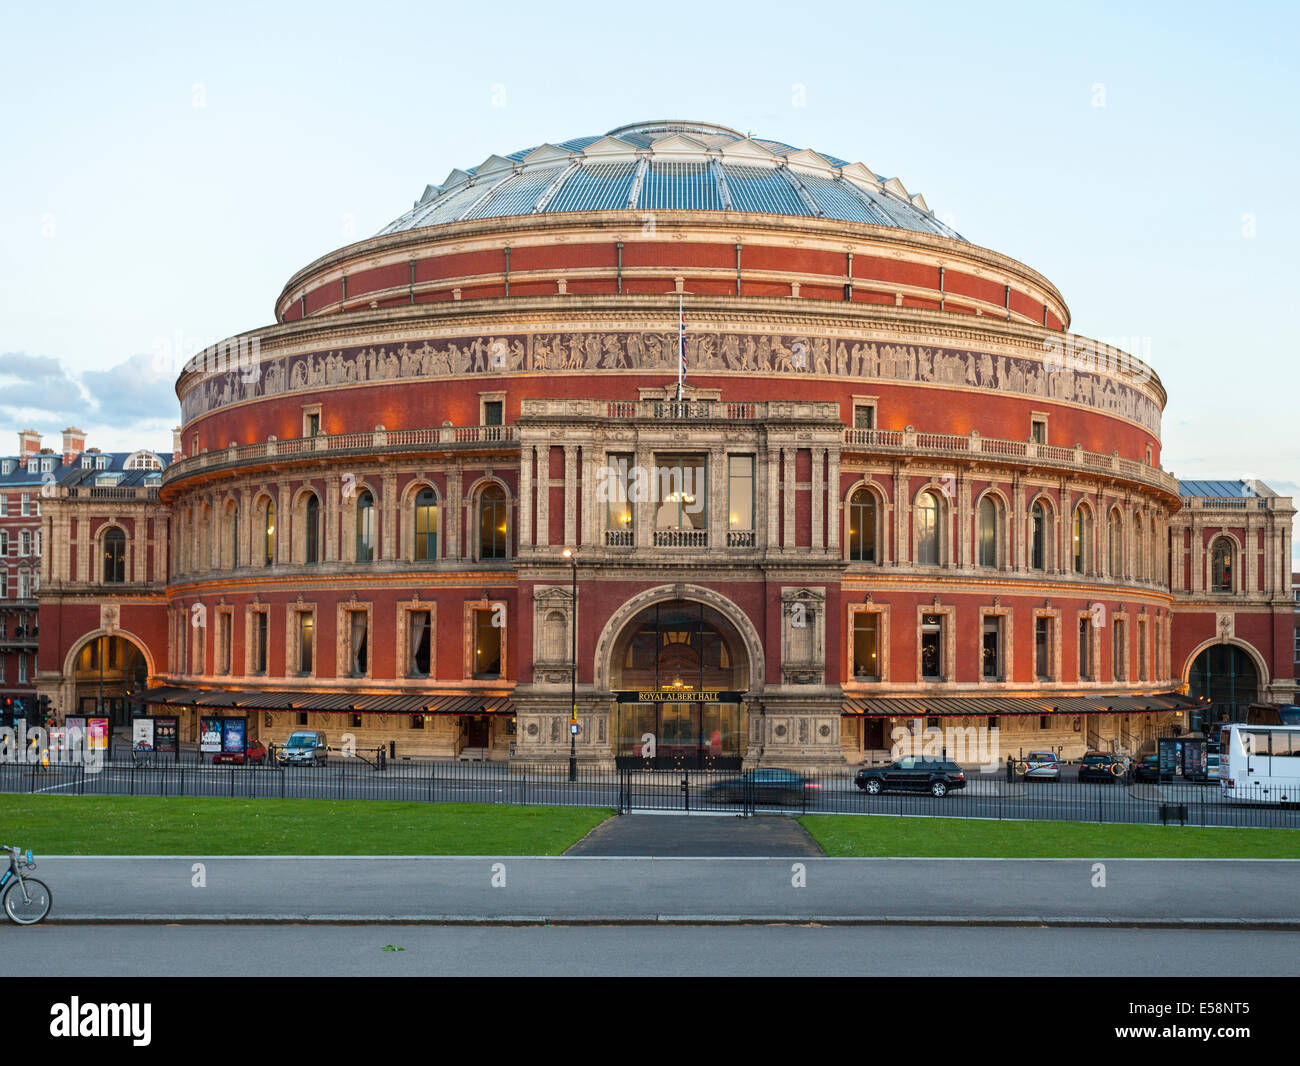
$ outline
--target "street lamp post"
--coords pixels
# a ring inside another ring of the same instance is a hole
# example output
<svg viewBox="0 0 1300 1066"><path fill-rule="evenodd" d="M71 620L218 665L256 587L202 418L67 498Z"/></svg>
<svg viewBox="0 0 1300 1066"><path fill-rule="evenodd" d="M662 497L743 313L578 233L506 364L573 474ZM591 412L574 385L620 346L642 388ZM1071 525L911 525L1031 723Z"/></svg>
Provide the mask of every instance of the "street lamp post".
<svg viewBox="0 0 1300 1066"><path fill-rule="evenodd" d="M570 782L576 781L576 684L577 660L576 615L577 581L577 566L576 553L573 549L565 548L563 552L564 557L569 559L572 565L572 587L570 624L571 634L571 705L570 728L571 741L569 758L568 777Z"/></svg>

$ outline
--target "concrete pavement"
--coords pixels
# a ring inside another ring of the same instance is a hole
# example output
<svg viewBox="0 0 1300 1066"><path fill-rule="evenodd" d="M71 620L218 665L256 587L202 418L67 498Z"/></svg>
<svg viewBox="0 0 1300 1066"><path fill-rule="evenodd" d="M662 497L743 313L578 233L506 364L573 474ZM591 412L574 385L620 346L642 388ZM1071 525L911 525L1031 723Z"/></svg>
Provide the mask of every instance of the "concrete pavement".
<svg viewBox="0 0 1300 1066"><path fill-rule="evenodd" d="M50 886L54 903L49 921L488 922L720 922L771 921L1174 925L1300 927L1299 860L941 859L505 857L43 857L36 875Z"/></svg>

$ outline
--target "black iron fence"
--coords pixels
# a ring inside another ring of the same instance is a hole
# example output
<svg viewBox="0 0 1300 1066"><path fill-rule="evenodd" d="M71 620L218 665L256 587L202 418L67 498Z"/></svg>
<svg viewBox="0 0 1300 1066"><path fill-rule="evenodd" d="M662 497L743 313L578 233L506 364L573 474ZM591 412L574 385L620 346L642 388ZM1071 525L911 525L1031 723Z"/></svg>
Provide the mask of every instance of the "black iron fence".
<svg viewBox="0 0 1300 1066"><path fill-rule="evenodd" d="M343 757L333 755L320 765L285 765L270 761L249 765L219 765L166 758L149 763L120 759L95 767L82 764L0 762L0 793L124 796L350 799L379 799L423 802L606 807L623 812L681 812L743 816L772 813L914 816L1208 826L1300 828L1300 789L1256 786L1233 801L1225 798L1217 781L1137 780L1132 773L1099 775L1096 780L1079 780L1078 766L1062 765L1057 778L1037 778L1000 767L990 773L968 768L959 782L949 775L939 789L925 776L906 781L882 779L878 791L853 770L816 774L764 769L749 772L578 767L575 780L570 780L567 763L547 764L379 758L374 752Z"/></svg>

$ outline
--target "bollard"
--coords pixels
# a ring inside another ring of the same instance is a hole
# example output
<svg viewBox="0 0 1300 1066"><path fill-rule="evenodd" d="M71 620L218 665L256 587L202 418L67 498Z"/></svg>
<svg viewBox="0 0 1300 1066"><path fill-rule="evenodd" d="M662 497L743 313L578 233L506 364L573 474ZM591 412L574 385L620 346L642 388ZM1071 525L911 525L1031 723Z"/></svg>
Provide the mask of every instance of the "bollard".
<svg viewBox="0 0 1300 1066"><path fill-rule="evenodd" d="M684 796L684 809L689 812L690 808L689 779L684 773L680 789Z"/></svg>

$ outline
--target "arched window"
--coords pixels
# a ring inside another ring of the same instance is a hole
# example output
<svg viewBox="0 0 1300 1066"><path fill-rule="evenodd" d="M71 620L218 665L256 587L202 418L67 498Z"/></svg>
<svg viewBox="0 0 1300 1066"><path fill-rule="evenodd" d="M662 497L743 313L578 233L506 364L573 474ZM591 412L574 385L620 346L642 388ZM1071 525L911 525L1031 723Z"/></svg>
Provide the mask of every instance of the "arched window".
<svg viewBox="0 0 1300 1066"><path fill-rule="evenodd" d="M1088 513L1085 507L1080 505L1075 508L1073 527L1073 563L1074 571L1081 574L1087 572L1089 559L1088 543L1091 531Z"/></svg>
<svg viewBox="0 0 1300 1066"><path fill-rule="evenodd" d="M372 493L367 490L361 492L358 497L356 515L356 562L370 562L375 560L377 541L377 522L378 518Z"/></svg>
<svg viewBox="0 0 1300 1066"><path fill-rule="evenodd" d="M849 557L851 561L868 562L876 562L876 503L874 495L866 489L859 489L851 496L849 511Z"/></svg>
<svg viewBox="0 0 1300 1066"><path fill-rule="evenodd" d="M239 510L237 504L232 504L226 513L226 539L230 546L230 568L235 569L240 565L239 554Z"/></svg>
<svg viewBox="0 0 1300 1066"><path fill-rule="evenodd" d="M317 564L320 560L320 510L318 497L313 493L306 498L304 510L305 519L304 532L304 561L308 564Z"/></svg>
<svg viewBox="0 0 1300 1066"><path fill-rule="evenodd" d="M268 499L265 506L263 518L263 566L271 566L274 562L276 538L276 511L274 502Z"/></svg>
<svg viewBox="0 0 1300 1066"><path fill-rule="evenodd" d="M1146 546L1144 532L1144 525L1141 518L1140 512L1135 512L1133 517L1134 543L1134 565L1133 578L1145 581L1147 574Z"/></svg>
<svg viewBox="0 0 1300 1066"><path fill-rule="evenodd" d="M479 498L480 544L479 558L484 559L503 559L507 557L508 531L507 504L504 490L498 485L493 484L484 489Z"/></svg>
<svg viewBox="0 0 1300 1066"><path fill-rule="evenodd" d="M432 561L437 559L438 503L436 494L432 489L426 488L420 491L415 498L414 511L414 559L421 561Z"/></svg>
<svg viewBox="0 0 1300 1066"><path fill-rule="evenodd" d="M1029 564L1032 569L1039 570L1047 570L1047 517L1046 510L1041 500L1036 500L1031 507L1030 522L1029 551Z"/></svg>
<svg viewBox="0 0 1300 1066"><path fill-rule="evenodd" d="M933 493L925 490L919 497L916 508L917 563L921 565L939 565L940 555L939 504Z"/></svg>
<svg viewBox="0 0 1300 1066"><path fill-rule="evenodd" d="M1122 576L1123 566L1123 552L1122 521L1118 510L1111 510L1109 522L1109 568L1110 576L1117 578Z"/></svg>
<svg viewBox="0 0 1300 1066"><path fill-rule="evenodd" d="M125 533L119 528L114 527L106 531L103 540L103 562L102 579L104 583L125 583L126 545Z"/></svg>
<svg viewBox="0 0 1300 1066"><path fill-rule="evenodd" d="M1212 581L1211 586L1213 592L1232 592L1234 588L1233 581L1233 543L1226 537L1219 537L1213 542L1211 556Z"/></svg>
<svg viewBox="0 0 1300 1066"><path fill-rule="evenodd" d="M978 565L985 567L997 567L998 510L996 501L991 495L987 494L980 500L978 512Z"/></svg>

